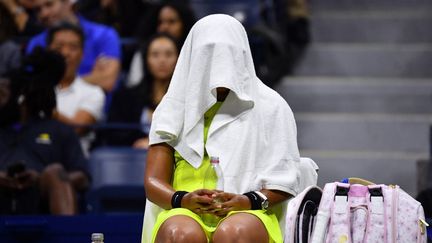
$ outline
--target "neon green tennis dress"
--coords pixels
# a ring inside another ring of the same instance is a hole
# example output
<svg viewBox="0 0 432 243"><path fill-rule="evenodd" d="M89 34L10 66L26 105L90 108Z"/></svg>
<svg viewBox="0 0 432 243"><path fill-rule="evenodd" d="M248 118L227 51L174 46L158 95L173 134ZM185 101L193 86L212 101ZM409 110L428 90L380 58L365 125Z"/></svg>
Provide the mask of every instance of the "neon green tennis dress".
<svg viewBox="0 0 432 243"><path fill-rule="evenodd" d="M173 188L178 191L187 191L189 192L204 188L211 189L216 189L216 181L212 182L206 182L206 188L204 185L205 172L210 165L210 160L206 150L203 161L200 167L196 169L181 157L179 153L175 152L175 168L173 178ZM152 242L154 242L158 231L163 222L169 218L176 215L183 215L191 217L201 225L209 242L216 227L206 224L201 216L185 208L174 208L176 209L164 210L159 214L153 229L152 238ZM226 217L239 212L252 214L259 218L265 226L269 235L269 243L282 243L282 235L279 226L278 219L274 213L269 213L263 210L245 210L241 211L231 211ZM222 104L222 102L217 102L204 114L204 143L206 143L207 139L208 130L212 121L218 110ZM221 218L219 222L223 220L225 218Z"/></svg>

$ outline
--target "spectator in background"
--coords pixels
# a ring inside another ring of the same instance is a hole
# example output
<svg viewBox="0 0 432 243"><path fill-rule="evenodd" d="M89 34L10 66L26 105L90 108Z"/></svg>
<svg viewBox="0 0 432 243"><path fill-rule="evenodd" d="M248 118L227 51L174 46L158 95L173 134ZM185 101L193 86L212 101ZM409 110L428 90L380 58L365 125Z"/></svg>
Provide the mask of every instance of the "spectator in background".
<svg viewBox="0 0 432 243"><path fill-rule="evenodd" d="M55 115L57 119L67 124L75 126L77 131L81 136L81 143L86 154L88 152L94 135L92 132L89 132L87 126L91 125L102 119L105 96L101 88L95 85L86 82L76 74L83 55L84 41L84 34L79 26L65 23L56 27L49 29L47 36L48 49L59 52L65 58L66 64L66 71L56 88L57 108Z"/></svg>
<svg viewBox="0 0 432 243"><path fill-rule="evenodd" d="M16 25L12 16L3 2L0 2L0 77L9 71L9 70L17 68L19 67L21 56L21 52L20 48L17 44L12 41L12 38L16 35L17 31Z"/></svg>
<svg viewBox="0 0 432 243"><path fill-rule="evenodd" d="M72 128L52 119L52 113L56 104L54 86L63 75L65 65L63 59L60 55L40 49L35 49L35 51L27 57L19 71L11 75L11 79L0 79L0 93L6 96L0 95L0 214L32 214L49 213L59 215L70 215L78 213L77 207L76 192L83 192L88 187L89 179L86 160L81 149L78 138Z"/></svg>
<svg viewBox="0 0 432 243"><path fill-rule="evenodd" d="M137 0L129 0L125 1L113 0L80 0L78 3L79 12L88 19L99 23L114 27L121 37L133 37L136 35L137 27L137 23L141 17L146 14L151 5L149 1Z"/></svg>
<svg viewBox="0 0 432 243"><path fill-rule="evenodd" d="M118 132L113 131L101 132L102 140L109 145L125 145L129 146L133 145L136 148L148 148L148 137L147 139L148 130L144 129L150 125L153 112L165 94L169 85L176 63L179 54L180 48L177 41L170 35L163 33L159 33L150 38L142 50L144 57L144 71L145 75L143 79L137 86L130 88L125 87L114 94L112 105L107 120L109 122L118 122L139 124L143 125L144 130L127 130L123 129Z"/></svg>
<svg viewBox="0 0 432 243"><path fill-rule="evenodd" d="M35 9L35 0L1 0L0 2L5 5L8 10L13 17L14 20L17 27L17 35L21 37L30 37L34 35L38 34L43 31L43 27L37 20Z"/></svg>
<svg viewBox="0 0 432 243"><path fill-rule="evenodd" d="M127 73L129 69L132 58L138 46L136 39L137 32L139 24L138 24L141 17L147 15L149 11L155 3L151 1L135 0L119 1L121 0L80 0L77 4L79 13L86 18L92 21L110 26L116 29L116 30L122 38L122 44L121 48L122 52L122 57L121 61L122 73Z"/></svg>
<svg viewBox="0 0 432 243"><path fill-rule="evenodd" d="M142 23L142 28L139 35L143 43L151 36L156 33L168 33L179 41L181 47L188 33L196 20L193 12L189 5L181 2L177 2L171 1L157 6L153 13L149 14L148 16L144 16ZM127 82L127 86L131 87L136 85L142 80L144 75L143 61L144 57L142 51L137 51L134 55L131 65Z"/></svg>
<svg viewBox="0 0 432 243"><path fill-rule="evenodd" d="M292 68L294 69L297 63L302 56L306 48L310 41L309 20L309 11L306 0L288 0L287 15L285 30L287 44L289 49L291 58L293 59Z"/></svg>
<svg viewBox="0 0 432 243"><path fill-rule="evenodd" d="M79 67L79 73L83 80L101 87L104 91L109 92L115 88L116 83L120 69L120 63L121 55L119 38L116 32L113 28L91 22L74 13L72 0L35 0L38 11L38 17L42 24L48 28L53 27L63 22L65 22L79 26L83 29L85 39L83 56L82 61ZM47 46L46 39L47 31L44 32L32 38L27 48L27 54L36 46Z"/></svg>

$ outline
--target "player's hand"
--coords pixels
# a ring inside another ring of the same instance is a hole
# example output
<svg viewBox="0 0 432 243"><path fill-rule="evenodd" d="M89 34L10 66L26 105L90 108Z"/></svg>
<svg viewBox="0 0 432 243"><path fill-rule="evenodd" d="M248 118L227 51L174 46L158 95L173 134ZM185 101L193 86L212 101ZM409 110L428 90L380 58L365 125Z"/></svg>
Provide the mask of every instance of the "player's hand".
<svg viewBox="0 0 432 243"><path fill-rule="evenodd" d="M241 194L237 194L224 192L220 192L213 195L214 200L216 201L220 201L221 203L214 205L217 207L214 209L214 213L218 216L226 216L229 212L233 211L244 210L250 210L251 206L250 201L247 196Z"/></svg>
<svg viewBox="0 0 432 243"><path fill-rule="evenodd" d="M183 198L181 203L181 207L189 209L195 213L199 214L208 213L208 210L213 207L212 206L213 200L212 195L216 193L216 191L212 190L204 189L200 189L195 191L187 193Z"/></svg>

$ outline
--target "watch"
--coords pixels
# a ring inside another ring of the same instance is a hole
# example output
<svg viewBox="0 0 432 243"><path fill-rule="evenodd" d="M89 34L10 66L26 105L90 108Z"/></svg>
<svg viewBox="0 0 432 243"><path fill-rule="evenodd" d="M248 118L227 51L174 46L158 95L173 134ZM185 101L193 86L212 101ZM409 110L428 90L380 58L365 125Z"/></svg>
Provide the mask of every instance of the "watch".
<svg viewBox="0 0 432 243"><path fill-rule="evenodd" d="M262 192L258 191L254 191L262 200L261 205L261 209L263 210L267 210L268 206L269 208L269 203L268 199Z"/></svg>

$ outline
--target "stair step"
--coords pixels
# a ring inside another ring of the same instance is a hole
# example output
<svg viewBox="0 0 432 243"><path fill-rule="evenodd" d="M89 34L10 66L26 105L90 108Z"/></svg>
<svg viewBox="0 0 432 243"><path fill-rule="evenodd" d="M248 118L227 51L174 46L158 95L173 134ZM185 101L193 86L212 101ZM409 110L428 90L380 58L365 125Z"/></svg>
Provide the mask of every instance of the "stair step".
<svg viewBox="0 0 432 243"><path fill-rule="evenodd" d="M423 11L401 11L397 12L381 11L349 11L345 12L329 11L316 13L311 16L311 34L314 42L382 42L387 43L428 42L432 42L432 31L429 30L432 23L432 12L426 13Z"/></svg>
<svg viewBox="0 0 432 243"><path fill-rule="evenodd" d="M339 151L335 150L331 151L315 150L301 150L301 155L305 157L310 157L319 165L318 180L318 185L323 186L328 182L339 181L344 178L351 177L358 177L366 179L379 184L396 184L411 195L416 197L417 191L417 170L416 161L422 158L426 158L427 154L423 153L414 153L396 152L386 153L371 151Z"/></svg>
<svg viewBox="0 0 432 243"><path fill-rule="evenodd" d="M334 76L357 77L414 77L419 78L432 77L432 68L429 67L432 62L432 44L393 44L389 45L383 44L356 44L337 43L333 44L312 44L307 50L303 58L299 63L294 72L298 76Z"/></svg>
<svg viewBox="0 0 432 243"><path fill-rule="evenodd" d="M432 114L432 79L373 78L315 77L285 77L276 89L288 102L294 112L332 112L385 113L397 113Z"/></svg>
<svg viewBox="0 0 432 243"><path fill-rule="evenodd" d="M396 152L401 151L405 152L426 153L429 151L429 128L432 121L432 115L398 114L372 114L338 113L294 113L297 123L299 148L309 150L335 150L348 151L363 150L380 152Z"/></svg>

